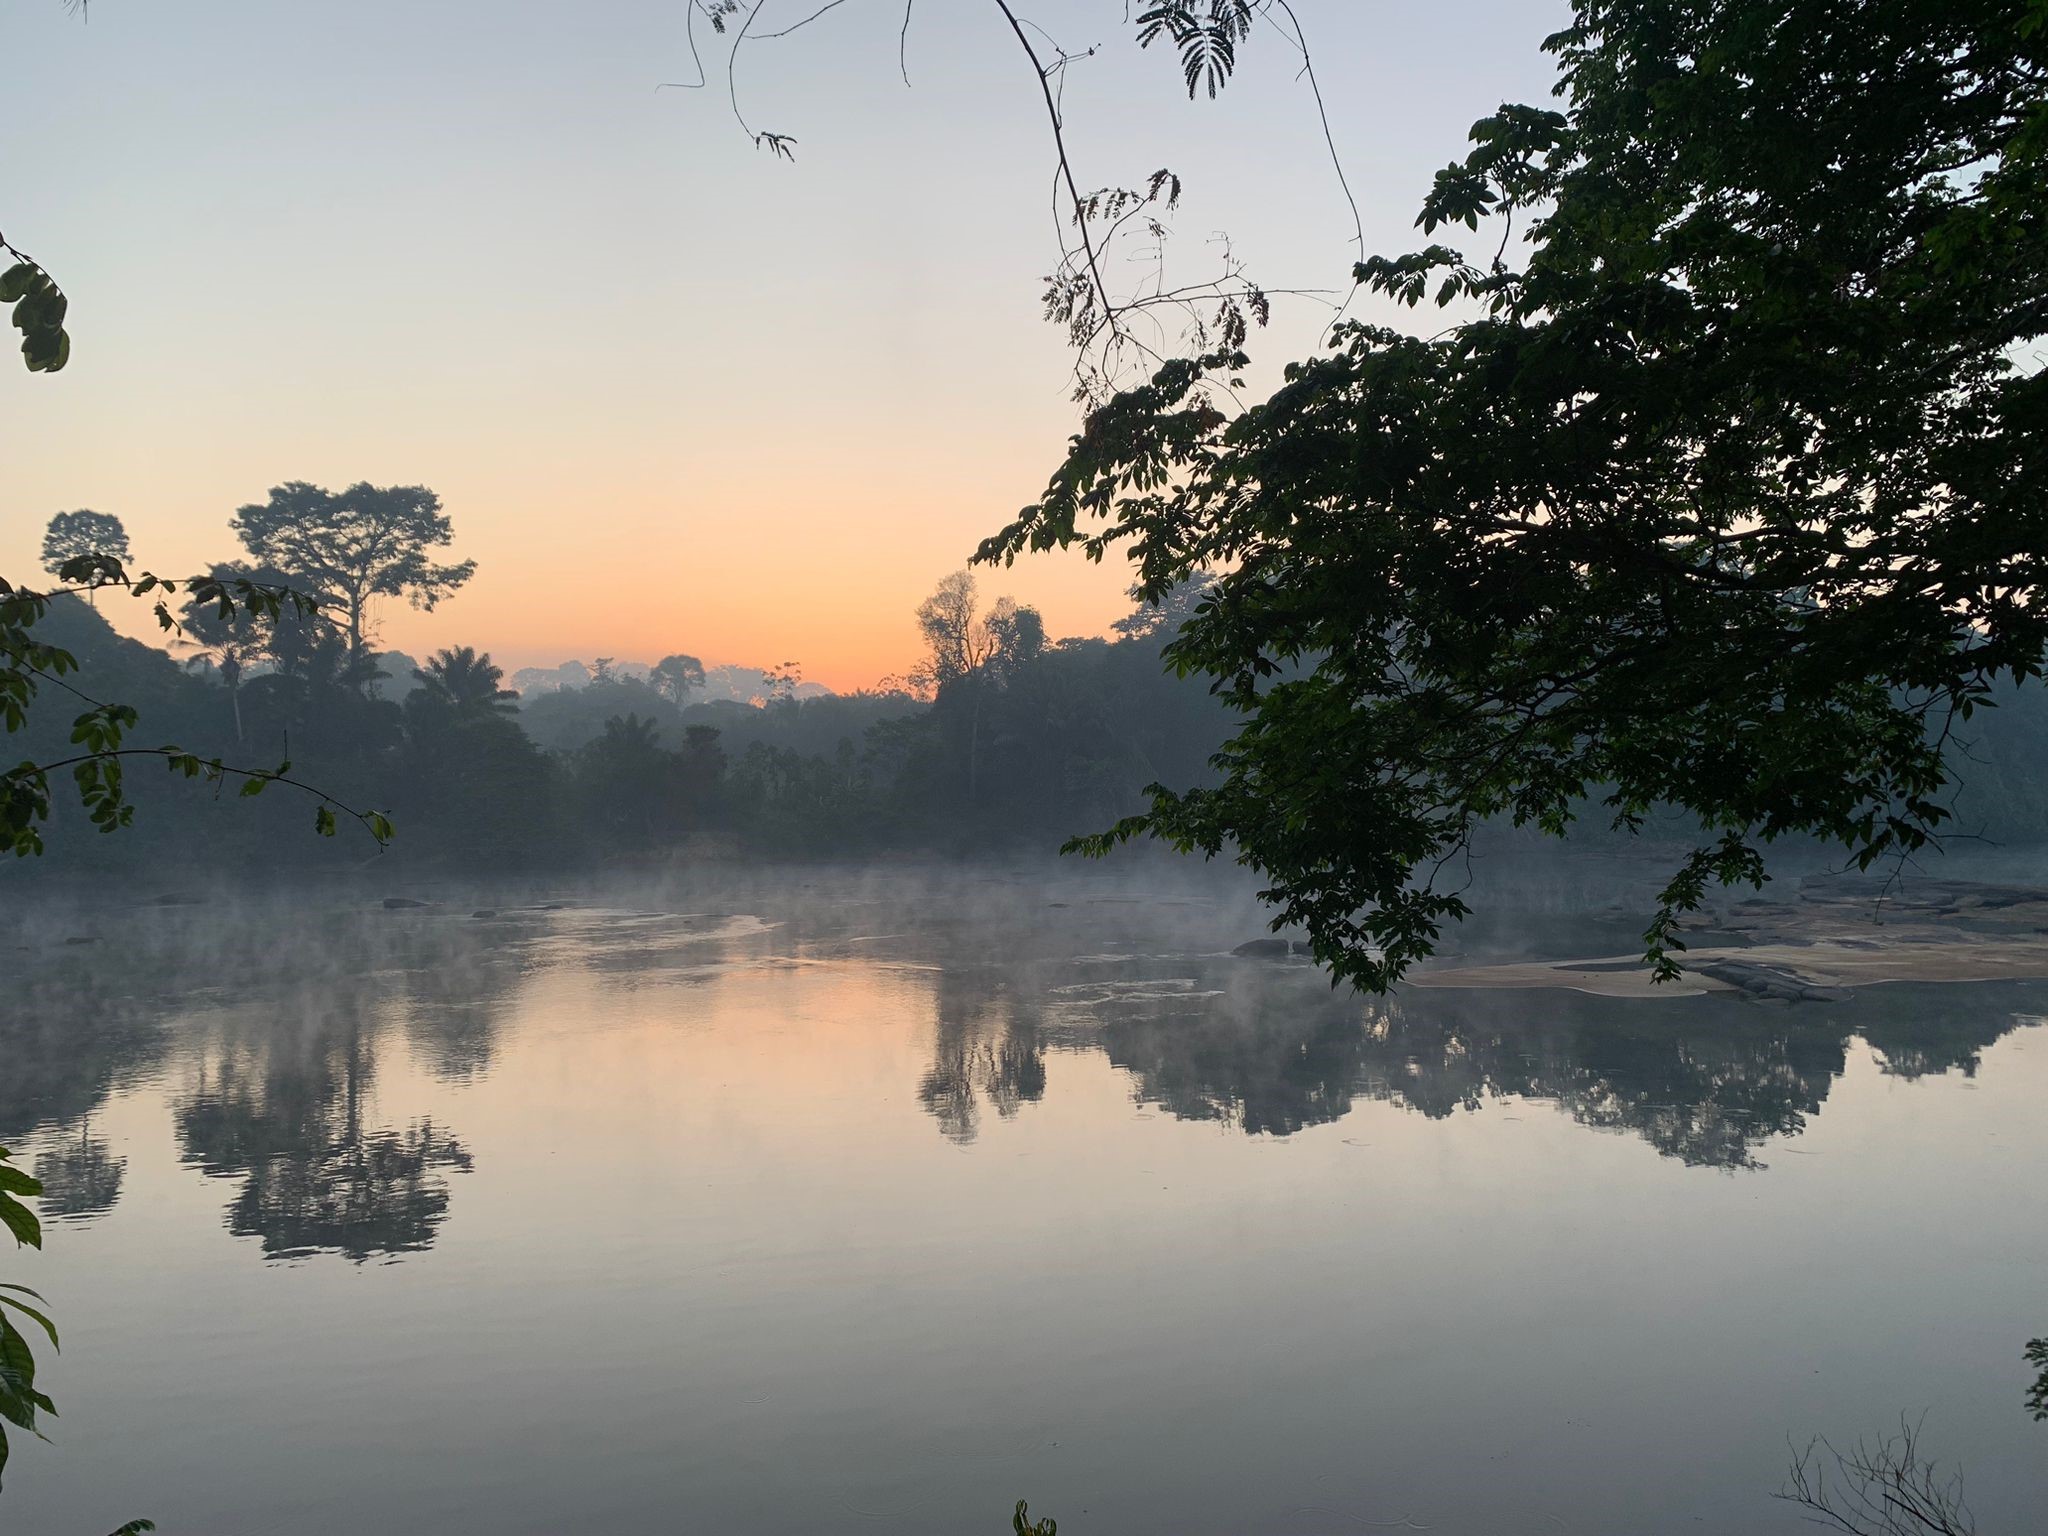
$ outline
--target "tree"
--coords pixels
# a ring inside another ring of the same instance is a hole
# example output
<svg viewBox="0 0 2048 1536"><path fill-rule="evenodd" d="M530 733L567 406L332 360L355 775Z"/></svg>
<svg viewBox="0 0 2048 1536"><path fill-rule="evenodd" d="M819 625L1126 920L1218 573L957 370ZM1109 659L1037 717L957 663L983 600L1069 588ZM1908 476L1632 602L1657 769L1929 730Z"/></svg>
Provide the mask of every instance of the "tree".
<svg viewBox="0 0 2048 1536"><path fill-rule="evenodd" d="M964 569L943 578L917 611L916 620L926 648L926 656L912 678L917 684L934 688L1016 665L1041 651L1045 642L1043 622L1035 609L1022 607L1006 596L985 613L979 608L976 578Z"/></svg>
<svg viewBox="0 0 2048 1536"><path fill-rule="evenodd" d="M292 645L276 646L279 627L288 625L294 632L302 626L301 617L295 613L270 619L243 604L224 608L218 602L194 594L181 606L180 623L185 639L212 663L228 692L237 742L245 739L241 703L241 684L249 664L278 650L290 655ZM207 579L223 586L240 580L279 588L289 585L282 573L252 567L245 562L229 562L211 567Z"/></svg>
<svg viewBox="0 0 2048 1536"><path fill-rule="evenodd" d="M338 493L296 480L273 488L265 502L242 506L230 523L254 559L292 573L343 613L350 659L364 655L370 604L377 596L403 596L415 607L428 611L467 582L476 568L473 560L442 566L430 562L428 552L452 543L452 524L435 493L422 486L377 487L362 481Z"/></svg>
<svg viewBox="0 0 2048 1536"><path fill-rule="evenodd" d="M1111 629L1125 639L1153 641L1170 639L1194 616L1214 577L1209 572L1198 572L1149 601L1139 586L1133 586L1128 594L1136 605L1133 612L1112 622Z"/></svg>
<svg viewBox="0 0 2048 1536"><path fill-rule="evenodd" d="M705 685L705 670L701 661L694 656L679 653L662 658L652 670L652 680L658 691L679 707L683 704L689 692Z"/></svg>
<svg viewBox="0 0 2048 1536"><path fill-rule="evenodd" d="M765 692L764 704L772 706L788 705L794 703L797 691L802 686L802 666L797 660L787 660L764 669L762 676Z"/></svg>
<svg viewBox="0 0 2048 1536"><path fill-rule="evenodd" d="M53 576L57 576L67 563L82 557L100 555L125 564L132 558L124 525L117 516L82 509L54 514L47 526L42 546L42 567Z"/></svg>
<svg viewBox="0 0 2048 1536"><path fill-rule="evenodd" d="M917 623L926 643L926 656L912 679L933 691L942 711L948 713L964 699L967 731L967 795L970 806L977 801L980 787L980 755L985 698L988 688L1001 685L1016 667L1036 657L1045 647L1044 625L1037 611L1003 597L985 613L978 608L976 580L965 569L945 577L917 611Z"/></svg>
<svg viewBox="0 0 2048 1536"><path fill-rule="evenodd" d="M503 687L504 675L487 654L466 646L439 650L424 669L415 670L414 678L436 703L458 715L517 714L519 694Z"/></svg>
<svg viewBox="0 0 2048 1536"><path fill-rule="evenodd" d="M600 840L622 848L645 848L653 837L668 828L674 819L677 782L675 757L661 746L659 723L631 713L606 720L603 735L580 750L578 764L591 826Z"/></svg>
<svg viewBox="0 0 2048 1536"><path fill-rule="evenodd" d="M1498 222L1477 260L1445 245L1359 263L1358 281L1397 301L1463 305L1464 319L1428 339L1353 321L1337 328L1328 354L1291 367L1279 392L1233 418L1218 401L1246 360L1232 345L1168 364L1090 415L1042 499L978 552L984 562L1079 542L1094 556L1129 540L1147 600L1206 569L1224 572L1166 654L1243 712L1214 788L1150 790L1150 809L1074 846L1095 853L1142 834L1260 869L1283 921L1307 926L1318 958L1365 987L1389 986L1467 906L1435 881L1489 817L1565 834L1588 808L1625 831L1665 805L1696 821L1702 836L1662 893L1645 944L1661 976L1675 972L1679 922L1713 884L1763 880L1763 844L1796 833L1838 843L1863 867L1939 838L1950 741L2000 678L2038 678L2048 631L2048 375L2022 361L2048 327L2048 228L2038 194L2048 143L2048 11L2003 0L1825 0L1789 8L1753 0L1577 0L1575 24L1545 44L1561 60L1563 112L1509 105L1475 125L1471 154L1440 173L1418 220L1425 233ZM1507 260L1519 218L1527 250Z"/></svg>

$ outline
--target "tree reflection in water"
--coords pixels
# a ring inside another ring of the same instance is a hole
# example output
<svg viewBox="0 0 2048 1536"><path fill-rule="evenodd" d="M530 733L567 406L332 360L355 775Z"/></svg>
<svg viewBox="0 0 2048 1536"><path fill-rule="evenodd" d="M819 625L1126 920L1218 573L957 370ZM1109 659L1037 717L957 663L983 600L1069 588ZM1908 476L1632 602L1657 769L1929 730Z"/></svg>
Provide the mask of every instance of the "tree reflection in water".
<svg viewBox="0 0 2048 1536"><path fill-rule="evenodd" d="M118 1199L126 1172L126 1158L114 1155L105 1139L92 1136L88 1117L80 1117L75 1139L68 1134L43 1150L36 1159L35 1175L44 1185L38 1203L39 1214L47 1221L87 1222L111 1209Z"/></svg>
<svg viewBox="0 0 2048 1536"><path fill-rule="evenodd" d="M447 998L450 973L473 985L485 974L467 955L408 953L411 964L384 977L385 985L300 991L242 1031L228 1023L216 1058L200 1067L194 1086L175 1106L182 1157L212 1177L241 1179L241 1188L227 1209L227 1226L235 1235L259 1237L266 1258L292 1258L333 1251L360 1263L371 1257L421 1251L431 1245L447 1213L451 1195L445 1174L472 1169L469 1150L430 1120L378 1126L367 1117L376 1075L379 1024L396 1013L413 1021L460 1019L458 1030L426 1029L429 1058L446 1074L452 1057L467 1066L488 1058L488 990L461 1008L435 1007ZM413 1006L424 989L430 1006Z"/></svg>
<svg viewBox="0 0 2048 1536"><path fill-rule="evenodd" d="M415 1057L441 1078L467 1078L488 1066L501 1016L521 973L517 952L478 923L396 921L381 912L319 914L318 942L294 944L289 971L279 970L279 929L248 915L234 921L144 912L122 946L48 952L22 971L0 1025L10 1081L0 1111L0 1138L34 1137L45 1214L85 1220L115 1206L127 1164L89 1130L90 1118L124 1081L163 1070L174 1050L199 1048L196 1076L173 1100L181 1156L210 1176L240 1180L225 1221L236 1235L258 1237L268 1258L335 1252L356 1260L421 1250L432 1244L450 1205L448 1174L472 1167L470 1151L432 1120L380 1125L371 1112L378 1046L398 1020Z"/></svg>
<svg viewBox="0 0 2048 1536"><path fill-rule="evenodd" d="M1100 1051L1132 1078L1134 1097L1183 1119L1223 1121L1249 1134L1283 1136L1342 1118L1361 1100L1386 1102L1437 1120L1507 1098L1549 1103L1589 1129L1627 1133L1691 1167L1758 1169L1766 1145L1801 1134L1847 1065L1850 1041L1860 1035L1875 1051L1881 1071L1908 1078L1975 1068L1980 1054L2020 1021L2014 1005L2036 995L2002 987L1891 986L1865 989L1850 1004L1777 1006L1713 997L1634 1002L1563 992L1406 991L1373 1000L1335 990L1311 967L1195 955L1171 963L1180 974L1160 977L1161 961L1110 963L1088 984L1052 986L1028 971L986 965L947 969L938 988L934 1057L919 1094L948 1138L971 1141L983 1099L1008 1115L1045 1092L1045 1050Z"/></svg>
<svg viewBox="0 0 2048 1536"><path fill-rule="evenodd" d="M330 1035L316 1037L299 1050L277 1048L228 1055L201 1072L196 1088L176 1109L182 1156L211 1176L242 1179L242 1188L228 1208L227 1226L235 1235L260 1237L266 1257L284 1258L331 1250L359 1262L376 1255L421 1251L430 1245L448 1209L449 1193L443 1170L469 1171L473 1161L463 1146L425 1120L405 1127L365 1127L362 1106L376 1067L371 1045L359 1021L351 1018Z"/></svg>
<svg viewBox="0 0 2048 1536"><path fill-rule="evenodd" d="M1015 1116L1022 1105L1042 1099L1047 1083L1039 1011L1013 989L1009 973L995 966L945 967L938 975L933 1063L919 1083L918 1098L948 1138L965 1145L976 1138L983 1099L1005 1119Z"/></svg>

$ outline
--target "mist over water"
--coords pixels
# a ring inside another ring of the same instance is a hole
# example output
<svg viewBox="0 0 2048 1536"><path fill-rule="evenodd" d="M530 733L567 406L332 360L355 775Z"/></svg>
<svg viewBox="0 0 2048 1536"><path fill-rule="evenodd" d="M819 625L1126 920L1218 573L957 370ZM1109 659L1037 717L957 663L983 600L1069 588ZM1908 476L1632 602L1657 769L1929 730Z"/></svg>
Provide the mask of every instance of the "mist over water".
<svg viewBox="0 0 2048 1536"><path fill-rule="evenodd" d="M2 1139L45 1179L51 1230L37 1285L62 1303L66 1349L46 1366L61 1432L9 1466L10 1528L62 1531L149 1511L166 1531L998 1529L1016 1497L1089 1530L1193 1532L1782 1530L1786 1437L1852 1439L1924 1410L1929 1446L1962 1457L1984 1529L2020 1531L2048 1489L2018 1350L2041 1322L2048 985L1890 983L1829 1006L1765 1006L1734 994L1630 1000L1563 991L1407 989L1387 1000L1338 991L1307 961L1232 954L1266 929L1251 886L1231 872L1148 864L702 870L670 881L349 886L191 905L43 905L13 922ZM1446 966L1540 954L1627 954L1641 923L1549 899L1459 933Z"/></svg>

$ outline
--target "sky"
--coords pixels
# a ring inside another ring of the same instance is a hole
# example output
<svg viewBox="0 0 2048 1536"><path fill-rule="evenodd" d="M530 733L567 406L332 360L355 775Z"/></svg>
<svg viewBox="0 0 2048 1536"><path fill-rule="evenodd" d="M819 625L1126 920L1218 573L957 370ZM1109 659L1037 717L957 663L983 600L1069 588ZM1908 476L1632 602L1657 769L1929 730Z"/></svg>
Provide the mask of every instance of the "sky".
<svg viewBox="0 0 2048 1536"><path fill-rule="evenodd" d="M139 566L170 574L239 555L227 520L282 480L426 484L439 493L477 577L432 614L385 603L379 643L414 654L470 643L511 668L598 656L801 663L808 679L851 690L911 666L916 603L1040 490L1079 420L1063 336L1039 316L1040 280L1055 258L1047 127L1028 65L990 0L927 0L913 12L902 82L895 0L848 0L793 37L747 44L737 81L750 120L796 139L793 165L754 148L733 118L717 56L711 90L657 89L693 77L681 0L474 0L310 6L235 0L94 0L84 19L54 0L15 0L0 68L11 130L0 138L0 233L49 268L71 298L72 361L54 378L0 367L0 574L34 580L43 525L54 511L89 507L124 519ZM1187 186L1173 249L1195 277L1216 231L1270 287L1343 287L1353 257L1350 222L1297 61L1274 34L1255 35L1223 96L1189 103L1168 54L1138 50L1121 0L1029 0L1018 8L1073 51L1103 45L1067 72L1066 115L1082 185L1132 184L1165 165ZM1555 72L1537 44L1567 18L1554 0L1296 0L1370 250L1414 249L1413 215L1435 169L1461 154L1469 124L1504 100L1546 100ZM1099 634L1127 608L1128 571L1068 551L980 575L984 592L1038 605L1052 635ZM1252 342L1257 380L1311 349L1328 315L1302 299ZM768 0L761 30L802 19L816 0ZM1364 307L1366 318L1436 329L1431 317Z"/></svg>

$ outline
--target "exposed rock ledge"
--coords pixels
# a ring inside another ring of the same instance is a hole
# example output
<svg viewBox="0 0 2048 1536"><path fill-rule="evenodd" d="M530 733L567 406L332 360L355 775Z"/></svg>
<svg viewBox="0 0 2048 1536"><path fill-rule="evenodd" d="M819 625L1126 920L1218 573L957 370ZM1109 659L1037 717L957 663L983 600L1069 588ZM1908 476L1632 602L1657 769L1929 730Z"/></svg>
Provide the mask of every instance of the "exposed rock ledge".
<svg viewBox="0 0 2048 1536"><path fill-rule="evenodd" d="M2048 978L2048 889L1923 879L1886 893L1878 880L1835 878L1805 881L1789 900L1735 902L1679 957L1687 970L1677 981L1656 985L1638 954L1444 969L1411 973L1409 986L1463 988L1561 988L1614 997L1690 996L1712 991L1740 991L1764 1001L1840 1002L1856 987L1891 981L1964 982ZM1726 947L1700 941L1718 938L1738 940Z"/></svg>

